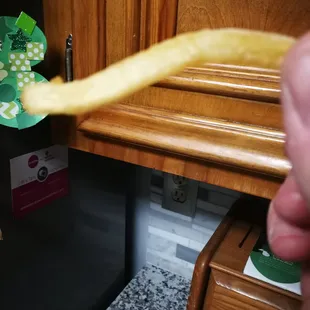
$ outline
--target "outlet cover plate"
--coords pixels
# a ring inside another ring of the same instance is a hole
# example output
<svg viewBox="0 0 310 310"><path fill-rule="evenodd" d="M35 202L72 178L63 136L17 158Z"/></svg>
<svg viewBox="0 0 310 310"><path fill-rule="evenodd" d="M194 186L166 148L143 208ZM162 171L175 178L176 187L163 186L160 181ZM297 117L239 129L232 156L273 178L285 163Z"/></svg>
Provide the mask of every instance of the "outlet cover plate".
<svg viewBox="0 0 310 310"><path fill-rule="evenodd" d="M197 181L174 175L166 173L164 173L164 183L163 194L162 207L167 210L182 214L183 215L193 217L195 213L198 192L199 182Z"/></svg>

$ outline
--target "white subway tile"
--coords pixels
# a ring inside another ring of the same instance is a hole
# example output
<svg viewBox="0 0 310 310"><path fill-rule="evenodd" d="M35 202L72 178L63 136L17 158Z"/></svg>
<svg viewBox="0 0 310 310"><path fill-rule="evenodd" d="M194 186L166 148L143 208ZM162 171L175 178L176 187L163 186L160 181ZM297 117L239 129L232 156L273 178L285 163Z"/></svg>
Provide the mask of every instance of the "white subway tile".
<svg viewBox="0 0 310 310"><path fill-rule="evenodd" d="M150 195L150 199L152 204L153 201L153 203L158 204L161 208L162 202L162 195L158 194L152 192ZM151 204L150 205L151 208Z"/></svg>
<svg viewBox="0 0 310 310"><path fill-rule="evenodd" d="M156 194L161 197L160 198L162 201L163 189L157 186L153 185L151 185L151 194Z"/></svg>
<svg viewBox="0 0 310 310"><path fill-rule="evenodd" d="M208 196L208 201L214 204L225 207L230 208L238 198L227 195L220 192L214 191L209 191Z"/></svg>
<svg viewBox="0 0 310 310"><path fill-rule="evenodd" d="M204 227L214 232L222 221L224 217L225 216L220 215L210 212L205 211L201 209L197 209L193 221L194 224Z"/></svg>
<svg viewBox="0 0 310 310"><path fill-rule="evenodd" d="M200 200L198 200L197 203L197 207L196 212L198 208L199 209L200 209L220 215L225 216L229 210L229 208L221 206L208 202Z"/></svg>
<svg viewBox="0 0 310 310"><path fill-rule="evenodd" d="M185 261L179 259L175 257L171 257L164 255L161 253L157 251L147 250L147 263L149 263L176 274L183 276L188 279L191 279L192 277L193 272L194 268L194 264L189 263Z"/></svg>
<svg viewBox="0 0 310 310"><path fill-rule="evenodd" d="M166 254L170 256L176 256L176 249L177 243L176 243L165 238L148 233L147 248L153 250L159 251Z"/></svg>
<svg viewBox="0 0 310 310"><path fill-rule="evenodd" d="M187 247L189 246L189 239L185 237L180 236L176 234L171 233L151 226L148 227L148 232L153 235L161 237L164 239L169 240L176 243L180 244Z"/></svg>
<svg viewBox="0 0 310 310"><path fill-rule="evenodd" d="M169 216L189 222L193 221L191 217L168 210L161 207L161 205L153 201L151 201L150 206L151 209L153 210Z"/></svg>
<svg viewBox="0 0 310 310"><path fill-rule="evenodd" d="M192 229L192 223L184 221L180 219L169 217L164 214L160 214L159 212L155 212L151 210L149 218L149 225L159 229L185 238L203 243L209 238L209 234L207 235L203 232Z"/></svg>
<svg viewBox="0 0 310 310"><path fill-rule="evenodd" d="M211 230L207 228L194 224L193 223L192 228L193 230L198 231L204 233L204 234L206 237L205 241L206 240L210 240L208 239L211 235L212 236L215 231L216 230Z"/></svg>
<svg viewBox="0 0 310 310"><path fill-rule="evenodd" d="M200 182L200 187L211 191L220 192L227 195L238 198L242 195L241 194L240 192L225 188L217 186L202 182Z"/></svg>
<svg viewBox="0 0 310 310"><path fill-rule="evenodd" d="M207 239L205 243L201 243L193 240L190 240L189 243L189 248L190 248L199 252L201 252L204 247L209 240L208 240ZM209 239L211 238L211 234L210 237Z"/></svg>

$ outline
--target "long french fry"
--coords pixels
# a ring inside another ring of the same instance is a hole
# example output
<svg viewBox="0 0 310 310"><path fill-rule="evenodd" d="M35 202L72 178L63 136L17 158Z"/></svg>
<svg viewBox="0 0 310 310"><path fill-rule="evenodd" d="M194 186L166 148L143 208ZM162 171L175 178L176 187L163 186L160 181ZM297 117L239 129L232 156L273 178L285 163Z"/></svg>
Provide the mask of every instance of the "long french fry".
<svg viewBox="0 0 310 310"><path fill-rule="evenodd" d="M273 33L230 28L213 30L202 30L183 34L155 45L146 50L129 57L105 69L82 80L78 80L68 83L48 83L36 84L25 89L22 95L22 102L26 111L31 114L81 114L98 108L105 104L113 103L161 80L171 75L176 74L189 66L207 63L231 64L276 69L280 67L284 55L295 42L294 38Z"/></svg>

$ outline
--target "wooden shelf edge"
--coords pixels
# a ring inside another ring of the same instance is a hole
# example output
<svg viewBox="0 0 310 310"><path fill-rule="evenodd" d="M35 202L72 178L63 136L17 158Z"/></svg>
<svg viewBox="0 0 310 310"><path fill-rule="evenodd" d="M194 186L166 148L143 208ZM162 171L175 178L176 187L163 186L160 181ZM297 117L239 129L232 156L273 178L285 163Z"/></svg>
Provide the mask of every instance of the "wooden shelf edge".
<svg viewBox="0 0 310 310"><path fill-rule="evenodd" d="M196 116L178 113L151 108L147 109L141 107L115 104L98 111L80 124L78 130L89 135L99 136L168 153L176 154L197 160L209 162L283 179L291 168L284 154L284 137L283 133L275 130L219 120L203 118Z"/></svg>
<svg viewBox="0 0 310 310"><path fill-rule="evenodd" d="M139 146L123 142L119 139L115 140L105 137L78 131L69 125L71 118L65 117L53 117L52 122L54 143L67 145L71 148L109 158L126 162L130 164L142 166L147 168L159 170L171 174L180 175L195 180L256 196L272 199L278 190L284 179L249 172L244 170L236 169L208 162L199 161L195 159L164 152L154 149Z"/></svg>

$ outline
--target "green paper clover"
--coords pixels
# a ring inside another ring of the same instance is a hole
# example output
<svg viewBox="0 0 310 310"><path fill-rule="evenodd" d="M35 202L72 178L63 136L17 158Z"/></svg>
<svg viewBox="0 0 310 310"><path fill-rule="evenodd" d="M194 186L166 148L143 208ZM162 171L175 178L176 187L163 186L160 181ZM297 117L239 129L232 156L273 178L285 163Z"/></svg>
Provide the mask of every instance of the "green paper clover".
<svg viewBox="0 0 310 310"><path fill-rule="evenodd" d="M25 14L21 14L18 21L18 18L7 16L0 16L0 36L3 40L2 49L0 53L0 125L21 129L27 128L35 125L46 117L46 115L30 115L23 109L20 97L25 85L36 83L48 82L44 77L37 73L32 71L26 72L43 60L47 45L45 36L41 29L37 26L28 17L25 21ZM27 52L27 43L32 43L28 46L29 50Z"/></svg>

